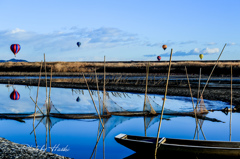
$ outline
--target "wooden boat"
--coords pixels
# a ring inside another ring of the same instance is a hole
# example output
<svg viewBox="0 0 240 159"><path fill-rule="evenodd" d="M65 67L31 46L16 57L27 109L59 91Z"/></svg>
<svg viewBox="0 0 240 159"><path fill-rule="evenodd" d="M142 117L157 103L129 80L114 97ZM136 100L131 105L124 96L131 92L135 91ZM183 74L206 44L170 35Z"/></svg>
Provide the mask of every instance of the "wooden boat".
<svg viewBox="0 0 240 159"><path fill-rule="evenodd" d="M203 155L224 156L240 156L240 142L227 142L217 141L195 140L181 139L163 138L159 138L158 149L158 155L166 152L169 154L188 154ZM149 137L135 136L123 134L118 134L120 135L115 136L115 140L119 143L128 148L138 153L147 154L154 154L155 150L156 142L156 138L154 137Z"/></svg>

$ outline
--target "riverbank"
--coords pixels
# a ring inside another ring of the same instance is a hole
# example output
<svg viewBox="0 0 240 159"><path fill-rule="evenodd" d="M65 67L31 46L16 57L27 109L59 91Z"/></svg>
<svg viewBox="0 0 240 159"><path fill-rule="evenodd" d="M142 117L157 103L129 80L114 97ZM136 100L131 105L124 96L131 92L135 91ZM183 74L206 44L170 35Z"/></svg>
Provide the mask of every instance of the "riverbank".
<svg viewBox="0 0 240 159"><path fill-rule="evenodd" d="M47 72L51 72L52 68L53 73L62 75L72 73L72 74L85 73L95 73L95 69L97 73L104 73L104 65L106 69L106 72L111 73L146 73L146 68L149 64L149 73L153 73L157 74L166 73L168 72L168 68L169 62L167 61L106 61L106 63L102 62L87 61L85 62L46 62L46 66ZM181 74L185 75L185 65L187 68L189 74L199 74L199 69L202 68L202 74L208 75L211 73L212 69L216 63L216 61L172 61L171 73L177 74ZM39 73L41 62L4 62L0 64L0 71L1 69L0 75L11 73L20 73L18 72L27 73L31 72ZM213 76L230 76L230 67L233 66L233 75L239 77L240 65L240 60L230 61L225 61L221 60L223 61L219 61L214 71ZM45 67L45 66L41 68L43 72Z"/></svg>
<svg viewBox="0 0 240 159"><path fill-rule="evenodd" d="M51 159L69 159L71 158L61 156L53 153L43 151L39 149L35 148L29 147L25 145L15 143L3 138L0 138L0 158L5 159L32 159L30 158L38 159L42 159L46 158Z"/></svg>
<svg viewBox="0 0 240 159"><path fill-rule="evenodd" d="M145 87L146 80L140 80L126 81L125 78L121 79L120 80L116 78L115 80L106 80L106 85L105 87L107 91L117 91L124 92L141 93L145 93L146 85ZM231 102L231 93L230 84L218 84L215 86L207 86L203 94L204 99L221 101L229 103ZM187 83L183 80L175 80L171 82L170 80L167 95L170 96L179 96L192 97ZM65 88L80 89L87 89L86 82L82 79L77 79L53 79L52 84L51 82L51 87ZM148 94L158 94L163 95L165 92L165 88L166 80L161 80L161 79L157 81L149 80L148 85ZM8 84L5 86L11 86L11 84L15 84L31 86L38 86L38 79L0 79L0 83ZM240 111L240 97L239 99L240 93L239 84L236 85L238 86L234 86L232 92L232 102L234 108L235 106L236 111ZM197 98L198 88L198 84L193 82L192 81L191 88L193 97ZM90 90L97 90L97 86L94 79L87 79ZM103 91L103 80L99 80L98 83L99 89ZM40 87L45 87L46 83L43 78L40 82ZM201 90L203 89L204 85L201 85ZM48 80L48 87L50 84Z"/></svg>
<svg viewBox="0 0 240 159"><path fill-rule="evenodd" d="M52 87L70 88L77 89L87 89L85 81L83 78L83 74L84 74L88 82L90 89L95 90L97 89L96 85L95 72L96 71L98 75L99 90L103 90L103 85L104 81L103 74L105 65L106 71L106 90L109 91L136 92L143 93L145 92L146 76L146 68L149 64L149 70L148 93L157 94L164 94L169 62L165 61L107 61L106 63L102 62L46 62L47 74L49 78L52 71L53 78L52 83ZM172 61L169 87L168 91L168 95L191 97L191 96L187 82L185 68L186 66L192 89L193 97L197 97L199 72L201 67L201 78L206 80L205 81L201 80L201 90L203 88L207 79L217 61ZM212 81L213 86L207 86L203 96L204 99L217 100L230 103L231 99L230 85L231 65L233 70L233 78L235 78L232 95L232 102L239 112L240 110L240 99L238 98L240 94L240 79L239 75L240 67L240 63L239 59L234 61L219 61L219 62L214 71L211 79L216 78ZM41 63L39 62L6 62L4 63L0 63L0 77L0 83L11 84L18 84L32 86L38 86L38 79ZM42 79L39 86L46 86L44 79L45 71L44 67L42 67ZM21 79L17 78L21 75ZM48 79L48 87L50 80Z"/></svg>

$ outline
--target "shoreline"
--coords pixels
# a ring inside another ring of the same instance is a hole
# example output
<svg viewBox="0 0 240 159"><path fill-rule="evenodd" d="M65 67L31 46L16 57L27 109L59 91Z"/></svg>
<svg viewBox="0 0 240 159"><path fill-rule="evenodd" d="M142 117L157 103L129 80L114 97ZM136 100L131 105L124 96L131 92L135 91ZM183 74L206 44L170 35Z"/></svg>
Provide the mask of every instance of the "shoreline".
<svg viewBox="0 0 240 159"><path fill-rule="evenodd" d="M12 159L13 158L20 158L22 159L29 158L44 159L42 158L57 159L70 159L70 158L58 155L50 152L46 152L36 148L30 147L26 145L15 143L8 140L0 137L0 158Z"/></svg>

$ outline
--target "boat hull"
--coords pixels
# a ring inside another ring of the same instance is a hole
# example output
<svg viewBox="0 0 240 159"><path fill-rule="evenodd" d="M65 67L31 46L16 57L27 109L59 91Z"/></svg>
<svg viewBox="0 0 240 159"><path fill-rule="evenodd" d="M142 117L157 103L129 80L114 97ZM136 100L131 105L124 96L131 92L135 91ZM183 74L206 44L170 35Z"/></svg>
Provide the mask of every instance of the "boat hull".
<svg viewBox="0 0 240 159"><path fill-rule="evenodd" d="M165 142L160 145L157 152L158 154L162 154L164 152L179 154L188 154L203 155L224 156L240 156L240 143L238 142L223 142L217 141L195 140L173 139L167 138ZM148 137L134 136L124 134L120 134L115 137L116 141L126 147L138 153L153 154L154 154L155 150L156 142L156 138L152 137Z"/></svg>

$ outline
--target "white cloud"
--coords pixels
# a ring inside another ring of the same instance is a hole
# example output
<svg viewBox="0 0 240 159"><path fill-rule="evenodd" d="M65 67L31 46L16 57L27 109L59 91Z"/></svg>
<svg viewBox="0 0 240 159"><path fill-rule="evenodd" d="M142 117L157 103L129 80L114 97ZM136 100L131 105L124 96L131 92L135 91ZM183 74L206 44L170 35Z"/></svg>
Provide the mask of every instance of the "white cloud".
<svg viewBox="0 0 240 159"><path fill-rule="evenodd" d="M191 40L187 41L185 41L180 43L180 45L189 44L197 43L197 41Z"/></svg>
<svg viewBox="0 0 240 159"><path fill-rule="evenodd" d="M92 44L101 43L106 46L116 46L116 44L122 43L120 44L131 43L137 41L138 39L136 34L132 34L128 33L116 28L108 28L102 27L104 28L101 28L93 30L85 30L84 34L84 38L85 37L92 39L87 43ZM112 45L113 43L115 45ZM110 43L111 45L109 45Z"/></svg>
<svg viewBox="0 0 240 159"><path fill-rule="evenodd" d="M211 54L218 53L219 52L219 48L211 48L213 49L209 48L206 48L201 51L201 52L205 54Z"/></svg>
<svg viewBox="0 0 240 159"><path fill-rule="evenodd" d="M25 32L27 31L17 28L9 32L12 34L20 33Z"/></svg>
<svg viewBox="0 0 240 159"><path fill-rule="evenodd" d="M194 48L192 52L196 53L200 53L200 50L197 48L195 48L195 50Z"/></svg>
<svg viewBox="0 0 240 159"><path fill-rule="evenodd" d="M29 32L22 29L17 28L10 31L0 31L0 45L4 45L4 43L12 43L17 42L23 44L34 46L35 50L39 50L39 48L43 48L47 49L51 48L55 51L60 50L65 50L74 49L76 41L80 41L82 44L81 48L85 47L88 48L95 48L97 47L106 48L119 46L120 44L123 45L135 43L138 39L137 35L135 34L128 33L119 29L115 28L105 28L91 29L93 30L87 29L80 29L76 28L63 31L58 31L50 33L44 34L40 34L33 32Z"/></svg>
<svg viewBox="0 0 240 159"><path fill-rule="evenodd" d="M219 52L219 48L205 48L200 50L199 48L194 48L196 49L193 49L188 52L176 51L174 54L174 56L189 56L199 54L206 54L204 55L208 54L212 54L217 53ZM160 56L169 56L169 53L165 53L167 54L163 54Z"/></svg>
<svg viewBox="0 0 240 159"><path fill-rule="evenodd" d="M95 56L99 56L103 54L98 55L97 52L99 53L104 50L106 50L106 55L110 54L109 51L116 48L123 46L127 46L136 45L141 46L142 44L137 34L130 33L120 29L116 28L108 28L104 27L92 29L84 28L80 28L74 27L74 29L67 29L46 33L40 33L28 31L21 28L17 28L12 30L0 30L0 51L2 52L1 57L7 59L12 55L9 48L9 44L17 43L21 45L21 51L18 57L24 58L29 61L34 61L41 58L43 53L48 54L53 61L57 60L61 61L62 59L67 60L74 60L74 57L78 56L82 56L81 52L94 53L86 55L91 57ZM79 49L76 44L78 41L82 44Z"/></svg>
<svg viewBox="0 0 240 159"><path fill-rule="evenodd" d="M231 42L226 45L232 46L237 44L233 42L232 42Z"/></svg>
<svg viewBox="0 0 240 159"><path fill-rule="evenodd" d="M207 45L214 45L218 44L214 42L211 42L207 43Z"/></svg>
<svg viewBox="0 0 240 159"><path fill-rule="evenodd" d="M162 45L167 45L168 47L176 44L177 43L168 40L168 41L154 43L148 42L144 42L144 44L143 45L151 47L162 47Z"/></svg>

